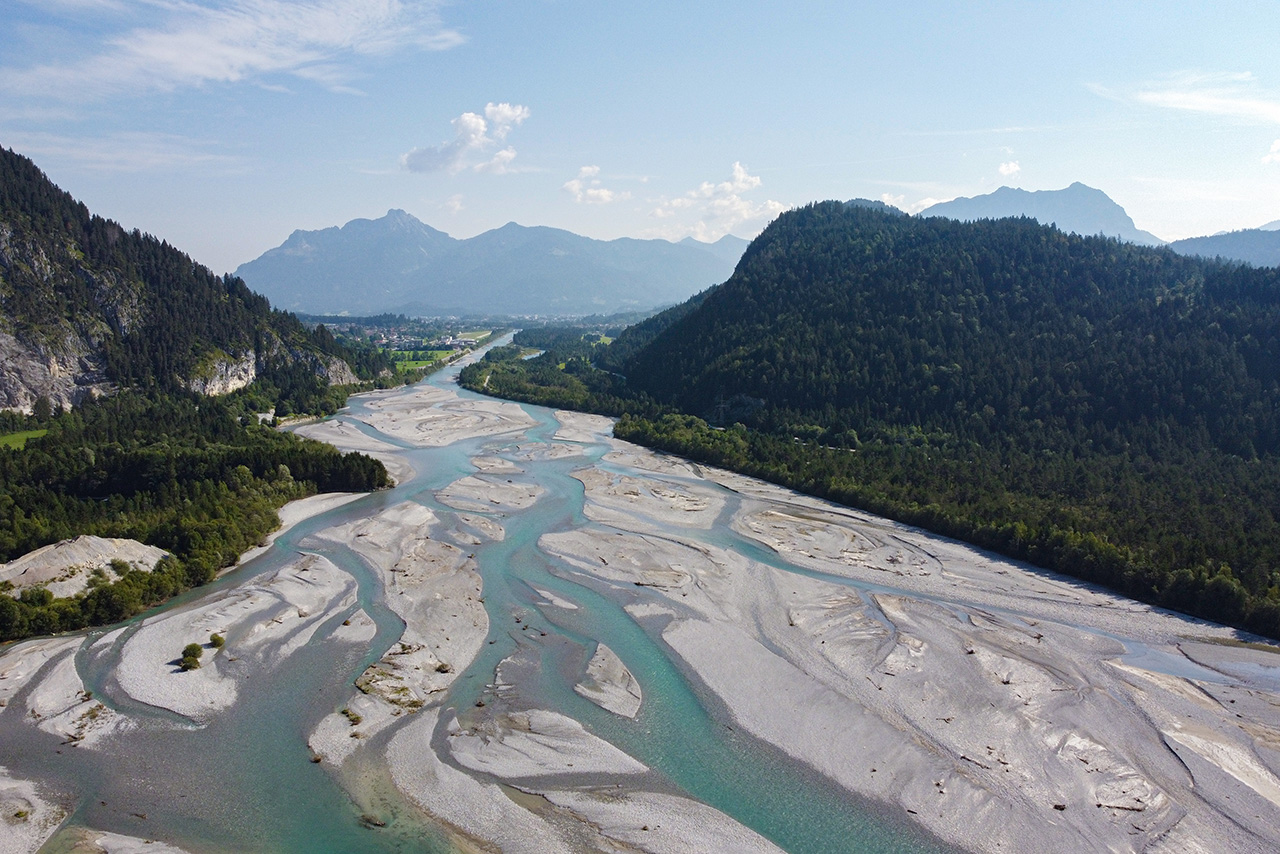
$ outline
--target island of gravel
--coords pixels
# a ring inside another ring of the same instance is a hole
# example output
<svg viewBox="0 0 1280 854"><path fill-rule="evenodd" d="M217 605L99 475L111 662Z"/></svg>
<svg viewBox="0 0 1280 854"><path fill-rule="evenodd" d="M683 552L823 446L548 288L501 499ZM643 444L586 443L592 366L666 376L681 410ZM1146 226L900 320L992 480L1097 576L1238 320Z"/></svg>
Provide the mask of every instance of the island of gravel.
<svg viewBox="0 0 1280 854"><path fill-rule="evenodd" d="M334 772L359 805L370 801L384 778L466 851L778 851L773 844L725 814L671 790L649 767L570 718L529 703L521 687L539 640L516 627L517 651L497 666L485 707L455 709L448 690L494 635L474 548L505 537L507 520L543 497L521 464L533 455L581 459L585 525L542 535L538 545L567 578L608 596L653 632L688 678L717 700L725 720L851 792L897 809L946 842L975 851L1272 851L1280 849L1280 655L1273 646L1242 644L1236 631L1169 613L939 537L728 472L710 469L613 439L609 418L557 411L560 429L548 444L534 449L525 434L536 424L521 406L422 385L368 396L365 422L389 440L378 441L340 418L299 428L307 436L378 456L399 479L413 475L405 450L488 436L494 446L472 457L473 470L436 494L439 510L406 500L310 535L354 549L379 575L388 605L406 624L400 638L356 680L347 705L324 718L308 739L316 759ZM305 549L281 569L148 619L126 642L117 680L130 697L200 721L219 714L356 602L353 580ZM73 664L82 636L20 643L0 656L0 703L20 696L32 724L92 750L136 723L88 699ZM644 708L645 688L610 647L597 643L574 690L612 714L635 718ZM54 834L64 814L30 784L0 772L0 798L7 813L27 816L0 838L0 854L35 851ZM163 654L197 632L227 639L204 666L176 681ZM753 560L694 536L726 524L777 560ZM358 610L332 636L357 647L375 635L373 620ZM77 829L89 851L129 851L138 841ZM291 523L353 497L318 497L285 508ZM537 591L546 610L578 607L549 591ZM599 464L581 453L586 443L610 446Z"/></svg>

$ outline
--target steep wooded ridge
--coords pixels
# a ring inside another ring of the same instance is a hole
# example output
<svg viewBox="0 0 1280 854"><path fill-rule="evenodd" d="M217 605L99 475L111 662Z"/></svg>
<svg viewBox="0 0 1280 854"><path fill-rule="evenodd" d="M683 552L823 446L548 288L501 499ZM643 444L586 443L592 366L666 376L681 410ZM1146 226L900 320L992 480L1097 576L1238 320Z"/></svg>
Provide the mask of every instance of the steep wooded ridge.
<svg viewBox="0 0 1280 854"><path fill-rule="evenodd" d="M241 388L263 374L296 382L301 371L334 383L352 383L386 367L372 354L358 355L341 347L321 330L308 330L293 315L272 310L265 298L251 292L239 278L216 275L164 241L94 215L54 184L27 158L0 147L0 408L30 409L39 397L66 407L121 386L170 390L185 388L215 395Z"/></svg>
<svg viewBox="0 0 1280 854"><path fill-rule="evenodd" d="M973 222L901 216L832 201L783 214L748 248L733 277L651 338L621 359L584 353L627 378L586 370L585 359L549 354L566 366L558 391L602 410L624 413L616 434L740 470L958 537L1173 608L1280 637L1280 271L1212 262L1105 238L1072 236L1025 218ZM547 395L546 367L533 362L492 372L489 389Z"/></svg>
<svg viewBox="0 0 1280 854"><path fill-rule="evenodd" d="M275 512L285 502L320 491L365 491L388 485L387 472L378 461L273 430L260 422L259 412L331 412L343 403L356 374L394 380L381 353L348 350L321 327L310 331L291 315L276 311L234 277L219 277L164 242L95 216L48 180L30 160L0 148L0 564L47 545L82 535L136 540L169 552L153 569L119 564L112 575L99 571L83 592L57 599L44 585L0 583L0 641L115 622L212 577L280 524Z"/></svg>

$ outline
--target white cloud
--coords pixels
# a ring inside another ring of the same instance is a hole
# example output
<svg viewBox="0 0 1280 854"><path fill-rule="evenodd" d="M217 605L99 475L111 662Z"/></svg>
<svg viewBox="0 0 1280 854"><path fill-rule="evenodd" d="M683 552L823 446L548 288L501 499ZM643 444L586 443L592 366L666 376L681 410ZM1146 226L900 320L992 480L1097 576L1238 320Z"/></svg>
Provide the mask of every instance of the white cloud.
<svg viewBox="0 0 1280 854"><path fill-rule="evenodd" d="M464 198L462 194L453 194L440 206L456 214L464 209Z"/></svg>
<svg viewBox="0 0 1280 854"><path fill-rule="evenodd" d="M999 164L998 170L1001 175L1006 178L1016 177L1021 170L1018 161L1010 161Z"/></svg>
<svg viewBox="0 0 1280 854"><path fill-rule="evenodd" d="M441 171L457 173L468 169L495 174L505 174L514 170L511 165L518 152L509 145L486 158L487 153L507 137L511 130L530 116L529 108L519 105L488 103L483 114L467 112L452 120L454 139L436 146L413 149L401 156L401 165L409 171L422 173Z"/></svg>
<svg viewBox="0 0 1280 854"><path fill-rule="evenodd" d="M492 125L492 136L498 140L503 140L514 126L518 126L531 115L529 108L521 105L512 105L506 102L497 104L491 103L486 105L485 116Z"/></svg>
<svg viewBox="0 0 1280 854"><path fill-rule="evenodd" d="M913 203L906 203L906 195L894 195L885 192L879 199L883 202L913 215L933 205L950 199L941 199L930 197L925 197Z"/></svg>
<svg viewBox="0 0 1280 854"><path fill-rule="evenodd" d="M1218 73L1184 72L1143 87L1132 94L1132 100L1153 106L1190 112L1229 117L1252 123L1280 124L1280 96L1258 90L1257 79L1249 72ZM1094 88L1101 94L1111 94L1103 90Z"/></svg>
<svg viewBox="0 0 1280 854"><path fill-rule="evenodd" d="M743 195L761 187L761 177L750 175L742 163L734 162L730 179L717 183L704 181L696 188L679 197L663 200L650 214L656 219L667 219L693 215L697 220L663 228L666 236L691 236L702 241L714 241L746 223L772 217L784 211L786 206L774 200L759 202L744 199Z"/></svg>
<svg viewBox="0 0 1280 854"><path fill-rule="evenodd" d="M1262 164L1280 163L1280 139L1278 139L1273 142L1268 154L1262 158Z"/></svg>
<svg viewBox="0 0 1280 854"><path fill-rule="evenodd" d="M0 75L0 88L24 96L65 100L93 100L113 95L165 91L214 83L234 83L284 73L342 91L354 91L350 86L352 59L387 54L406 48L441 50L461 44L463 36L442 25L437 12L442 0L230 0L144 0L130 4L83 2L99 11L118 11L112 21L101 22L105 34L97 51L82 58L69 58L23 69L5 67Z"/></svg>
<svg viewBox="0 0 1280 854"><path fill-rule="evenodd" d="M631 192L619 193L602 186L602 182L599 176L601 167L592 165L581 167L577 177L565 183L562 188L572 196L577 203L584 204L606 204L616 201L631 199Z"/></svg>
<svg viewBox="0 0 1280 854"><path fill-rule="evenodd" d="M123 132L100 137L75 137L38 132L10 134L5 143L29 156L65 160L95 171L108 172L136 172L161 170L173 167L196 167L234 171L243 168L243 162L237 157L210 151L207 142L171 134L139 132Z"/></svg>
<svg viewBox="0 0 1280 854"><path fill-rule="evenodd" d="M483 172L499 175L515 171L510 164L518 154L512 146L507 147L495 153L489 161L477 164L473 167L474 171Z"/></svg>

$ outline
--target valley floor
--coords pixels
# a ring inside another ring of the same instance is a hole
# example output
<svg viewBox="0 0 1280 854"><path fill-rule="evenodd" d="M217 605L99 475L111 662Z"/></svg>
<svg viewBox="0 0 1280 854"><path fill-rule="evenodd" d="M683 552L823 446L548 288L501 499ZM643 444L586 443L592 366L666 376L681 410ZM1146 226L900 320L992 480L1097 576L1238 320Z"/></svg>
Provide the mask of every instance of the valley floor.
<svg viewBox="0 0 1280 854"><path fill-rule="evenodd" d="M614 731L550 692L548 684L568 674L570 690L623 728L651 721L666 699L635 649L589 634L591 601L600 596L651 638L702 700L713 721L818 774L858 804L878 804L890 820L922 827L917 850L1259 852L1280 850L1280 650L1240 644L1232 630L1171 614L938 537L734 474L702 467L613 439L608 418L557 411L555 434L538 439L533 409L423 385L370 396L357 419L349 416L300 428L303 434L378 456L403 484L415 476L411 450L476 440L468 469L425 499L398 495L308 532L298 553L279 567L91 641L75 635L21 643L0 654L0 714L63 739L68 750L111 751L112 741L149 724L130 717L129 702L167 710L199 727L209 725L309 644L363 651L379 631L351 576L319 552L325 543L349 549L377 574L386 605L405 626L385 654L365 668L343 704L310 728L307 747L367 813L390 797L419 809L458 851L778 851L747 817L702 803L637 752L600 734ZM61 851L178 850L80 826L58 830L66 804L0 769L0 853L36 851L55 835ZM486 554L520 533L520 518L559 498L539 470L547 462L563 465L581 485L579 518L547 528L534 540L549 569L519 595L499 595ZM77 662L114 643L120 651L111 686L127 703L90 697ZM177 677L169 658L185 641L214 632L228 639L197 671ZM292 521L337 505L315 498ZM470 668L485 685L458 682Z"/></svg>

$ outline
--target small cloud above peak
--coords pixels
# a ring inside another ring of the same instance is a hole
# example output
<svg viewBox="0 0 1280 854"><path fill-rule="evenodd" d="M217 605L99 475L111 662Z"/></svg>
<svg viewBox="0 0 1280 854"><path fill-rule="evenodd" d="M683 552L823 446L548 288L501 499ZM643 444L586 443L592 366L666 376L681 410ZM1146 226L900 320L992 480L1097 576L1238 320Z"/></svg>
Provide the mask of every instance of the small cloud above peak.
<svg viewBox="0 0 1280 854"><path fill-rule="evenodd" d="M773 217L786 210L786 206L775 200L756 202L742 197L762 186L762 179L749 173L748 169L741 162L734 162L729 180L718 182L704 181L696 188L679 197L663 199L651 213L652 217L659 219L672 219L694 215L697 221L662 228L662 237L692 236L704 242L713 242L744 224Z"/></svg>
<svg viewBox="0 0 1280 854"><path fill-rule="evenodd" d="M599 176L601 167L594 165L580 167L577 177L566 182L561 188L567 192L580 204L603 204L630 199L632 195L628 192L618 192L604 187Z"/></svg>
<svg viewBox="0 0 1280 854"><path fill-rule="evenodd" d="M484 115L467 111L451 121L454 131L454 139L439 145L413 149L401 156L401 165L409 171L423 173L443 171L457 173L468 169L478 172L505 174L514 170L511 164L518 152L509 145L489 155L499 142L504 141L511 131L532 114L528 107L503 103L488 103L484 109Z"/></svg>

